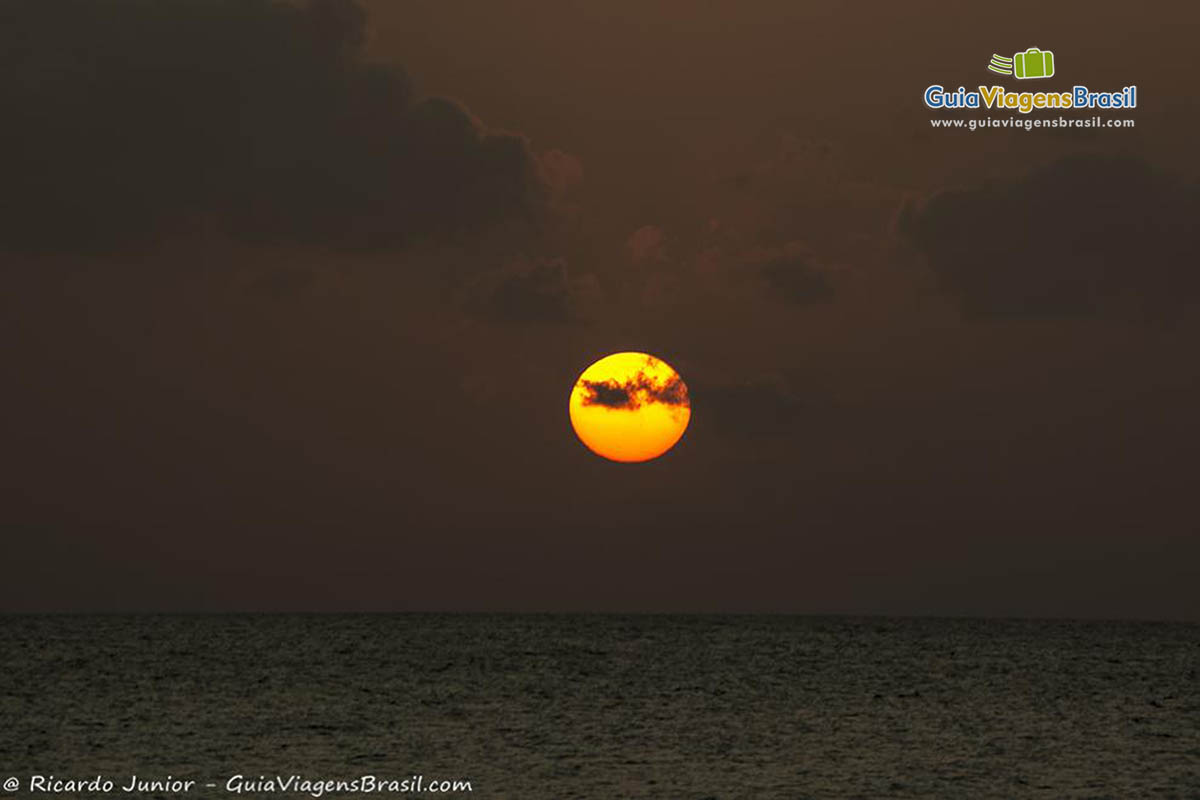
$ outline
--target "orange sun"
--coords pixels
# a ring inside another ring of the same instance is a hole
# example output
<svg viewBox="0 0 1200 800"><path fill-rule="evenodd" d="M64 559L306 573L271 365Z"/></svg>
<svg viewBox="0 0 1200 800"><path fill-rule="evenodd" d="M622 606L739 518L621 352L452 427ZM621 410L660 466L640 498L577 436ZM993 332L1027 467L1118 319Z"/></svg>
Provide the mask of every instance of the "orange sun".
<svg viewBox="0 0 1200 800"><path fill-rule="evenodd" d="M654 356L638 352L623 352L610 355L592 364L578 378L569 398L569 416L576 434L587 447L600 456L619 462L642 462L658 457L673 447L682 436L689 423L691 412L687 387L674 369Z"/></svg>

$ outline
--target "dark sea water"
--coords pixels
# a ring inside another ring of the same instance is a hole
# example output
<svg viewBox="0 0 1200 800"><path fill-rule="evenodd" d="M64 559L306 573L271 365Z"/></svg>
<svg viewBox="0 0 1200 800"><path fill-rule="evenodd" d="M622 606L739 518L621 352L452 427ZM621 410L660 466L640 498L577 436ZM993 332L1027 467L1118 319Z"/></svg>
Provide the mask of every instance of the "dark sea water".
<svg viewBox="0 0 1200 800"><path fill-rule="evenodd" d="M347 779L362 776L470 779L473 790L447 796L493 798L1200 797L1200 626L1177 624L689 616L288 615L276 616L0 616L0 778L20 778L18 797L50 797L27 791L30 775L113 779L117 797L130 776L191 778L199 784L187 793L144 791L144 797L232 797L225 784L233 775Z"/></svg>

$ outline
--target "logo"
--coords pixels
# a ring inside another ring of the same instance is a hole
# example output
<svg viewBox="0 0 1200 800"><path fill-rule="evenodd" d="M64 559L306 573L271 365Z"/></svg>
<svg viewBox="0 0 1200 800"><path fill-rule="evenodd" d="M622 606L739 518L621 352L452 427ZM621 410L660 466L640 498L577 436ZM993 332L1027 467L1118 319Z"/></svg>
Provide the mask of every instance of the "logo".
<svg viewBox="0 0 1200 800"><path fill-rule="evenodd" d="M1055 73L1055 61L1053 52L1032 47L1025 51L1016 53L1011 59L994 53L988 66L988 70L998 74L1014 76L1019 79L1051 78Z"/></svg>
<svg viewBox="0 0 1200 800"><path fill-rule="evenodd" d="M941 110L963 110L976 109L1009 110L1022 114L1073 109L1132 109L1137 107L1137 85L1130 85L1111 91L1094 91L1082 84L1033 92L1025 91L1010 91L999 85L980 85L972 89L960 85L956 90L934 83L924 90L923 99L927 108ZM993 54L987 67L990 72L1023 80L1053 78L1056 74L1056 60L1054 52L1031 47L1010 57Z"/></svg>

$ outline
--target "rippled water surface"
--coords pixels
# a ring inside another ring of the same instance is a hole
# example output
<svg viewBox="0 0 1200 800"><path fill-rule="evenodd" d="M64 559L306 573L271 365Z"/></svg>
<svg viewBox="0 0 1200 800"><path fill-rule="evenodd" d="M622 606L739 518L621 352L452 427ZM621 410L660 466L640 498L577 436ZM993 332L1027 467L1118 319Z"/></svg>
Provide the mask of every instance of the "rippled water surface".
<svg viewBox="0 0 1200 800"><path fill-rule="evenodd" d="M184 776L199 781L189 797L228 797L224 783L231 775L345 778L363 775L468 778L475 798L1107 797L1200 797L1200 626L1168 624L845 619L792 617L365 615L357 616L0 616L0 777L57 776Z"/></svg>

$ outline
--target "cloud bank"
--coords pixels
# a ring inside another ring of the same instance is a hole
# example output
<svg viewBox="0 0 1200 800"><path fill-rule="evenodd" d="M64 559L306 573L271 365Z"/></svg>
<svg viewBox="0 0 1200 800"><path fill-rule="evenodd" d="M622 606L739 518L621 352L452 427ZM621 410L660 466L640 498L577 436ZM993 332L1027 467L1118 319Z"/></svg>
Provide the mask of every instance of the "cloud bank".
<svg viewBox="0 0 1200 800"><path fill-rule="evenodd" d="M959 297L968 316L1036 317L1091 314L1131 307L1152 316L1171 315L1200 296L1200 256L1195 229L1200 193L1196 185L1130 157L1075 156L1058 161L1014 182L939 193L922 205L906 207L899 220L900 230L924 256L944 289Z"/></svg>
<svg viewBox="0 0 1200 800"><path fill-rule="evenodd" d="M400 68L368 62L363 55L366 15L353 0L311 0L301 6L268 0L12 0L0 7L0 102L7 111L0 135L5 180L0 185L0 246L11 251L98 251L134 245L173 233L214 229L247 241L289 241L350 248L393 246L422 238L451 237L501 226L537 229L561 190L580 175L578 162L558 152L541 162L523 137L490 130L451 99L419 97Z"/></svg>

